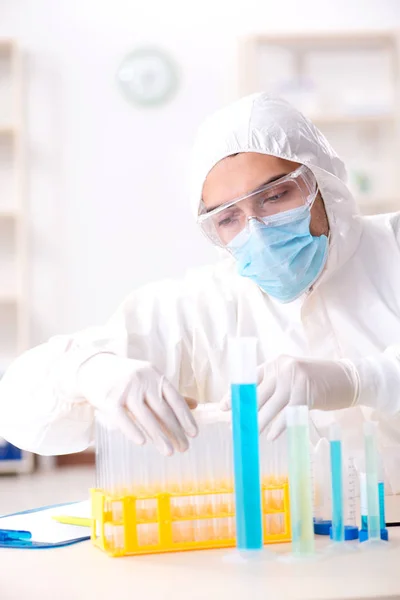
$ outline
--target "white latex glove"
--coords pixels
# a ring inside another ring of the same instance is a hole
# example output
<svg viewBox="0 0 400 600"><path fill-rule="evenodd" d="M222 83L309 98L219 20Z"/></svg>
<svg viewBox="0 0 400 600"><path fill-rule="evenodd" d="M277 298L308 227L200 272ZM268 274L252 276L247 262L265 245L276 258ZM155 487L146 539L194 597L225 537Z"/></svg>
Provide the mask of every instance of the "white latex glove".
<svg viewBox="0 0 400 600"><path fill-rule="evenodd" d="M170 455L176 450L183 452L188 448L188 438L197 436L197 426L186 401L176 390L168 380L163 376L148 362L119 357L112 354L102 353L91 358L81 365L78 374L78 392L93 406L107 417L136 444L141 445L146 442L146 433L163 455Z"/></svg>
<svg viewBox="0 0 400 600"><path fill-rule="evenodd" d="M357 403L359 392L359 380L357 370L351 362L346 360L330 361L314 359L300 359L288 356L281 356L275 360L264 364L258 369L258 397L259 413L258 417L260 433L271 424L271 428L268 434L268 439L272 440L277 438L284 430L286 426L283 410L287 405L294 406L307 405L310 409L333 410L347 408ZM221 401L221 408L227 411L230 407L230 394Z"/></svg>

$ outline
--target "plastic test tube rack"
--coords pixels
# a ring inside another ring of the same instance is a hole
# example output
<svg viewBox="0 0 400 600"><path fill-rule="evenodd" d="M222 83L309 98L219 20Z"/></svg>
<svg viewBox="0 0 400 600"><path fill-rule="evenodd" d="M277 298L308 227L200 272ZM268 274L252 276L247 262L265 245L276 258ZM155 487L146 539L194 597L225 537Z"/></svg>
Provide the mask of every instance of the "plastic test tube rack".
<svg viewBox="0 0 400 600"><path fill-rule="evenodd" d="M98 419L96 423L96 489L92 490L92 542L111 556L232 547L236 544L232 451L232 433L230 423L230 413L224 413L214 404L199 406L194 413L199 425L199 435L192 441L188 451L168 457L161 456L151 443L137 447L121 433ZM268 443L265 436L260 436L261 498L264 543L288 542L291 538L288 482L285 438Z"/></svg>

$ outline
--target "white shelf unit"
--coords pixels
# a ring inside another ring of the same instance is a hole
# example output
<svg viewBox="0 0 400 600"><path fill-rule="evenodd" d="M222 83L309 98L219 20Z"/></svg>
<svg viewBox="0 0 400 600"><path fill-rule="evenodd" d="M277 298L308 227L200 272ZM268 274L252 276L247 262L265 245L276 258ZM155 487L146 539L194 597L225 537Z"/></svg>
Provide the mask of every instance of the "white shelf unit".
<svg viewBox="0 0 400 600"><path fill-rule="evenodd" d="M21 52L15 40L0 39L0 377L15 357L29 347L29 332L27 278L27 208L25 199L24 180L25 168L24 143L23 92L22 61ZM8 460L5 445L0 443L0 472L29 472L33 467L33 455L23 452L20 459L12 458Z"/></svg>
<svg viewBox="0 0 400 600"><path fill-rule="evenodd" d="M350 31L346 33L272 34L261 34L248 37L240 44L239 77L240 95L261 91L266 91L287 99L313 121L325 135L346 164L349 175L349 185L364 214L400 211L400 191L397 184L398 161L400 154L400 72L399 68L400 31Z"/></svg>

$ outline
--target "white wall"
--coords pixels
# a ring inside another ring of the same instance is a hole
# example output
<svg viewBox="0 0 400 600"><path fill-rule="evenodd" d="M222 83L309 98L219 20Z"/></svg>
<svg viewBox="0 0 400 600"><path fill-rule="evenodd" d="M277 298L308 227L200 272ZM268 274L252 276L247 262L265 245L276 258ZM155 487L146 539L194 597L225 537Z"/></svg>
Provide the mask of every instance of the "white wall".
<svg viewBox="0 0 400 600"><path fill-rule="evenodd" d="M52 334L103 322L130 289L154 278L181 275L187 267L213 260L214 252L196 230L187 201L187 159L194 131L204 115L237 96L237 39L248 32L400 27L400 3L396 0L301 0L203 0L197 3L171 0L2 0L0 7L0 36L17 36L26 54L29 178L28 194L32 224L32 276L33 342L38 342ZM138 110L127 104L115 86L115 72L121 58L139 43L151 43L165 48L180 65L182 75L180 92L171 104L160 109Z"/></svg>

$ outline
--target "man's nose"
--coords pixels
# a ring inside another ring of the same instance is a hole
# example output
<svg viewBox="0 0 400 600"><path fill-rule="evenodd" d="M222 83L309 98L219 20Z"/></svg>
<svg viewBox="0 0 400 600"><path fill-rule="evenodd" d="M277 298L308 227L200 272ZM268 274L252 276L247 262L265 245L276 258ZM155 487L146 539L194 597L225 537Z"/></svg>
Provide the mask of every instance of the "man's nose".
<svg viewBox="0 0 400 600"><path fill-rule="evenodd" d="M256 207L253 202L248 202L243 204L241 208L246 219L246 220L255 219L259 220L260 217L256 208Z"/></svg>

